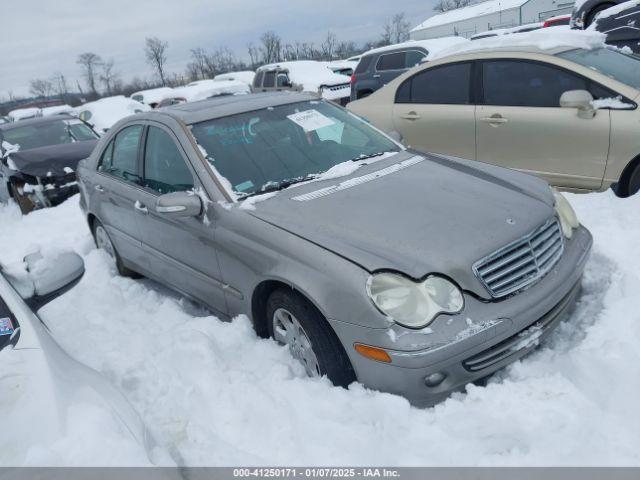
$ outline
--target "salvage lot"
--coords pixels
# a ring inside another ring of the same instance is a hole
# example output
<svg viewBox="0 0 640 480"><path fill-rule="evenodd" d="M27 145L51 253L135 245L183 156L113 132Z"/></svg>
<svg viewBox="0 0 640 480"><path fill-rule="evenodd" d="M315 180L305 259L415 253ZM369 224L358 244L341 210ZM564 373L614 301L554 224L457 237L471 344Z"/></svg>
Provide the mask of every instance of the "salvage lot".
<svg viewBox="0 0 640 480"><path fill-rule="evenodd" d="M88 272L78 286L40 311L57 339L74 357L102 372L128 396L159 443L172 453L175 461L191 465L299 465L303 464L470 465L640 465L640 420L636 397L640 390L637 292L640 288L637 260L640 226L635 219L640 203L638 196L623 200L609 193L568 196L583 223L593 232L595 244L585 275L583 293L574 314L537 351L492 378L485 387L473 386L431 409L415 409L401 397L369 391L355 384L348 391L331 386L327 379L310 380L286 350L272 341L256 338L246 317L227 324L155 283L116 276L104 253L95 249L75 196L59 206L22 217L16 205L0 206L0 250L3 262L19 261L28 251L72 248L84 256ZM1 464L127 464L148 462L142 452L126 451L109 452L81 440L87 436L101 434L99 423L77 428L79 412L68 417L65 438L46 439L0 460ZM25 410L7 411L0 401L1 416L26 415ZM0 378L11 374L6 363L0 363Z"/></svg>

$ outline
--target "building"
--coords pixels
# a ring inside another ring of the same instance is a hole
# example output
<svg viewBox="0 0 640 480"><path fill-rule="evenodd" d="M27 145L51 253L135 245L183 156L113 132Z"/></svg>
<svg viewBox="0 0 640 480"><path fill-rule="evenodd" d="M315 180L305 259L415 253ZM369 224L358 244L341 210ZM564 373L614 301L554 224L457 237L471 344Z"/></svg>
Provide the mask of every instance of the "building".
<svg viewBox="0 0 640 480"><path fill-rule="evenodd" d="M489 30L513 27L525 24L541 22L553 16L571 13L575 1L561 0L489 0L465 7L449 11L432 16L411 30L409 38L417 40L428 39L454 35L466 37Z"/></svg>

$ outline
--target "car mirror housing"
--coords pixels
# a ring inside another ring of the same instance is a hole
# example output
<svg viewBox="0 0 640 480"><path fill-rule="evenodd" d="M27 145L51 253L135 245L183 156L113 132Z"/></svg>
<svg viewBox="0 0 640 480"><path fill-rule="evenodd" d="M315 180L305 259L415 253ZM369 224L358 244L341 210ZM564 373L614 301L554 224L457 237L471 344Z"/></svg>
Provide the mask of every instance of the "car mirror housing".
<svg viewBox="0 0 640 480"><path fill-rule="evenodd" d="M41 253L37 252L26 256L20 268L10 268L3 272L9 282L31 308L36 310L63 294L75 285L83 276L85 269L83 259L77 254L73 252L64 252L57 255L44 257Z"/></svg>
<svg viewBox="0 0 640 480"><path fill-rule="evenodd" d="M199 196L191 192L173 192L162 195L157 198L155 209L157 213L165 216L176 217L192 217L200 215L202 211L202 201Z"/></svg>
<svg viewBox="0 0 640 480"><path fill-rule="evenodd" d="M578 109L578 116L582 118L589 119L595 117L596 111L592 104L593 100L591 93L586 90L570 90L563 93L560 98L560 106L563 108L574 108Z"/></svg>

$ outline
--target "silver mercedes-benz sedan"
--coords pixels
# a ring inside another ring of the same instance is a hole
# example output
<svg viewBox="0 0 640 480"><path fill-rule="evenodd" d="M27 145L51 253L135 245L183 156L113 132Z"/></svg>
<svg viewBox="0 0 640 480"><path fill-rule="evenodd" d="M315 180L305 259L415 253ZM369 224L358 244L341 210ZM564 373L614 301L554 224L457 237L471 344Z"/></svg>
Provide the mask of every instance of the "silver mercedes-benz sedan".
<svg viewBox="0 0 640 480"><path fill-rule="evenodd" d="M325 375L337 385L347 386L356 380L373 389L401 394L417 405L433 404L469 382L482 378L528 353L564 318L577 299L583 269L592 243L591 234L580 225L569 203L540 179L500 167L409 150L340 107L306 94L286 92L215 98L128 117L110 129L88 159L79 165L81 205L98 246L110 252L121 274L143 274L211 307L221 318L249 315L258 334L286 345L311 376Z"/></svg>

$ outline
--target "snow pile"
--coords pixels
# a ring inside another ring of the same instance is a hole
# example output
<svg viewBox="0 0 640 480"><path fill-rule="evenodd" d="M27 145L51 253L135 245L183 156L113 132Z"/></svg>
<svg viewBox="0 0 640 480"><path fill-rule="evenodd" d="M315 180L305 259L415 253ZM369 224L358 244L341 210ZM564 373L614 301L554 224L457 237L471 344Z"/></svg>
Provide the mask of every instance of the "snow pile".
<svg viewBox="0 0 640 480"><path fill-rule="evenodd" d="M213 80L217 82L222 81L237 81L245 83L248 85L252 85L255 73L252 71L239 71L235 72L230 72L214 76Z"/></svg>
<svg viewBox="0 0 640 480"><path fill-rule="evenodd" d="M627 103L623 101L621 96L616 97L606 98L591 100L591 105L596 109L603 109L607 108L614 109L634 109L635 105Z"/></svg>
<svg viewBox="0 0 640 480"><path fill-rule="evenodd" d="M34 108L27 108L15 109L9 112L8 115L13 121L17 121L27 119L38 117L42 115L41 109L33 107Z"/></svg>
<svg viewBox="0 0 640 480"><path fill-rule="evenodd" d="M79 117L94 126L95 130L101 133L105 132L118 121L130 115L149 111L150 107L132 99L120 95L100 99L96 101L87 103L76 108L76 111Z"/></svg>
<svg viewBox="0 0 640 480"><path fill-rule="evenodd" d="M211 80L202 80L188 84L187 86L175 88L171 96L183 98L188 102L192 102L206 99L214 96L228 94L243 94L250 93L250 88L248 84L242 81L234 80L229 80L224 82Z"/></svg>
<svg viewBox="0 0 640 480"><path fill-rule="evenodd" d="M130 95L130 98L146 105L157 104L166 98L169 98L173 96L174 89L167 87L158 87L160 88L149 89L136 92Z"/></svg>
<svg viewBox="0 0 640 480"><path fill-rule="evenodd" d="M413 409L402 397L370 391L356 384L346 390L331 386L326 379L309 379L287 351L274 342L257 338L245 316L226 323L150 280L134 280L117 276L104 254L93 249L89 232L75 197L56 208L37 211L23 218L15 205L0 207L0 249L3 261L18 261L35 246L50 244L72 248L85 255L87 271L79 286L41 311L57 339L75 356L105 374L127 395L163 447L175 448L189 465L557 465L640 465L640 413L638 409L640 342L638 295L640 280L637 246L640 241L640 195L623 201L609 193L568 196L582 221L595 236L593 255L587 265L583 292L576 311L533 353L492 378L486 386L473 386L431 409ZM95 435L101 426L97 415L85 421L83 409L70 410L67 437L46 436L47 425L29 424L43 435L29 463L73 463L76 450L96 448L96 464L104 461L105 450ZM30 413L20 403L8 410L4 388L0 396L1 418L19 418ZM83 446L69 441L69 437L84 434ZM11 429L12 437L25 431L24 423ZM116 464L129 462L124 454L109 460ZM29 396L34 403L42 401L36 396Z"/></svg>
<svg viewBox="0 0 640 480"><path fill-rule="evenodd" d="M606 35L599 32L579 30L573 30L566 28L554 27L556 28L545 28L528 32L517 33L479 39L444 49L434 55L431 60L451 55L461 54L487 50L529 47L537 48L543 50L551 50L557 48L573 48L592 49L605 47Z"/></svg>

